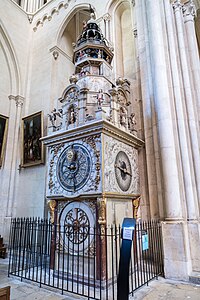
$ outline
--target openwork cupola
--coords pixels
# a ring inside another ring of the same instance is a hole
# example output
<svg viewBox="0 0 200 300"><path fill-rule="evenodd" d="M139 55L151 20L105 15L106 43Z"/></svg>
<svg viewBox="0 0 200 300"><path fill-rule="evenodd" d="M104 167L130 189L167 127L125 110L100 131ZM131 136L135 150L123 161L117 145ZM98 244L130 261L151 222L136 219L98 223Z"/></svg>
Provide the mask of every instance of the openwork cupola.
<svg viewBox="0 0 200 300"><path fill-rule="evenodd" d="M77 41L75 45L73 61L75 65L75 72L80 74L81 68L89 64L96 65L101 64L103 60L110 64L111 64L113 56L113 51L109 48L108 44L94 18L94 14L92 13L89 22L83 21L83 28L82 32Z"/></svg>

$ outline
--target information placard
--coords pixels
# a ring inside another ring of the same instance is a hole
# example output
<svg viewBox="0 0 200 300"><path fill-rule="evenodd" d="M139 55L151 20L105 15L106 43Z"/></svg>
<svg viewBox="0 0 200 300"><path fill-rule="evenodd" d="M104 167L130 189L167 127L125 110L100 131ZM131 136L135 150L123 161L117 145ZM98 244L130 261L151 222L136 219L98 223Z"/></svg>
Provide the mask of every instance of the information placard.
<svg viewBox="0 0 200 300"><path fill-rule="evenodd" d="M143 236L142 234L142 250L148 250L149 246L148 248L148 234L144 234Z"/></svg>
<svg viewBox="0 0 200 300"><path fill-rule="evenodd" d="M128 240L133 240L133 232L134 228L132 228L124 227L123 230L123 237L121 238Z"/></svg>

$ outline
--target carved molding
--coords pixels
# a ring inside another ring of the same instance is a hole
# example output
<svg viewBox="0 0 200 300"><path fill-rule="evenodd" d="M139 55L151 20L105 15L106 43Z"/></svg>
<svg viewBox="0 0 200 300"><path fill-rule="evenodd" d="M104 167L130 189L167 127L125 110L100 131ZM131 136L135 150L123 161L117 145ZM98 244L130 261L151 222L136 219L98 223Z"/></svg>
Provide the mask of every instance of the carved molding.
<svg viewBox="0 0 200 300"><path fill-rule="evenodd" d="M52 8L50 12L49 13L44 15L39 19L36 22L34 28L33 26L33 31L36 32L38 28L38 27L42 27L44 23L45 23L52 20L52 17L56 14L57 16L62 8L67 9L67 8L69 4L67 4L71 1L70 0L66 1L61 1L56 7Z"/></svg>
<svg viewBox="0 0 200 300"><path fill-rule="evenodd" d="M29 23L31 24L33 20L33 16L34 18L33 14L29 14L27 15Z"/></svg>
<svg viewBox="0 0 200 300"><path fill-rule="evenodd" d="M184 18L185 17L192 17L192 20L194 20L194 16L196 15L196 10L193 0L191 0L187 2L183 5L182 9Z"/></svg>
<svg viewBox="0 0 200 300"><path fill-rule="evenodd" d="M98 217L98 224L100 225L101 237L102 241L105 237L105 233L106 219L106 201L104 197L100 198L98 198L97 201Z"/></svg>
<svg viewBox="0 0 200 300"><path fill-rule="evenodd" d="M53 54L54 59L57 60L58 56L59 56L59 52L55 50L54 50L52 54Z"/></svg>
<svg viewBox="0 0 200 300"><path fill-rule="evenodd" d="M172 2L172 6L175 12L179 10L179 11L182 10L182 4L180 0L176 0Z"/></svg>
<svg viewBox="0 0 200 300"><path fill-rule="evenodd" d="M100 157L100 152L101 151L97 150L97 142L100 142L100 134L97 135L91 136L90 136L83 139L83 141L90 145L91 148L93 149L96 160L95 167L96 171L96 175L94 180L92 180L92 184L95 191L96 190L98 189L101 178L100 175L101 166Z"/></svg>
<svg viewBox="0 0 200 300"><path fill-rule="evenodd" d="M50 193L52 193L54 189L55 185L55 181L53 179L55 174L54 173L54 163L55 157L57 157L59 151L63 148L64 144L62 142L61 144L54 146L52 146L51 151L52 154L53 152L53 155L50 161L49 166L49 181L48 185Z"/></svg>

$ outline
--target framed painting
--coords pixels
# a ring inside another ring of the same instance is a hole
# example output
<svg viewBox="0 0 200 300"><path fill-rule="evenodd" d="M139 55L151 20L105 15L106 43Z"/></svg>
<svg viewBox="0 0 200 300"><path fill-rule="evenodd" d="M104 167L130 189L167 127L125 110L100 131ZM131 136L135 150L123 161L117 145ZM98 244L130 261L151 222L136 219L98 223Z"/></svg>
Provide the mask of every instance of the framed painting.
<svg viewBox="0 0 200 300"><path fill-rule="evenodd" d="M44 162L44 151L42 142L40 140L41 137L43 137L43 113L41 110L40 112L33 114L23 118L22 121L22 167L26 167L36 165L43 164Z"/></svg>
<svg viewBox="0 0 200 300"><path fill-rule="evenodd" d="M1 115L0 116L0 167L1 167L3 162L5 151L6 142L7 138L8 122L8 117Z"/></svg>

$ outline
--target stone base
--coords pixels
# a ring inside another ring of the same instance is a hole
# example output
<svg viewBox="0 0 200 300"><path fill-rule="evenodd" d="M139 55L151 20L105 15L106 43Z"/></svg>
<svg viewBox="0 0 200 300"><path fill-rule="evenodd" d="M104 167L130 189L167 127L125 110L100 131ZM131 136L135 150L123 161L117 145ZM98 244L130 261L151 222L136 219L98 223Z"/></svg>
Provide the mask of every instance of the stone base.
<svg viewBox="0 0 200 300"><path fill-rule="evenodd" d="M163 240L164 260L164 269L165 277L172 279L188 281L189 279L189 274L191 274L192 266L189 241L188 236L187 222L177 221L167 221L162 223Z"/></svg>
<svg viewBox="0 0 200 300"><path fill-rule="evenodd" d="M189 276L189 282L190 282L194 284L200 285L200 273L194 272Z"/></svg>
<svg viewBox="0 0 200 300"><path fill-rule="evenodd" d="M195 221L188 221L188 232L190 244L190 248L192 261L192 271L200 273L200 257L199 253L200 249L200 224L199 222L194 220Z"/></svg>
<svg viewBox="0 0 200 300"><path fill-rule="evenodd" d="M11 221L12 218L10 217L5 217L4 220L3 228L3 232L2 235L4 240L4 244L8 244L9 242L10 227Z"/></svg>

